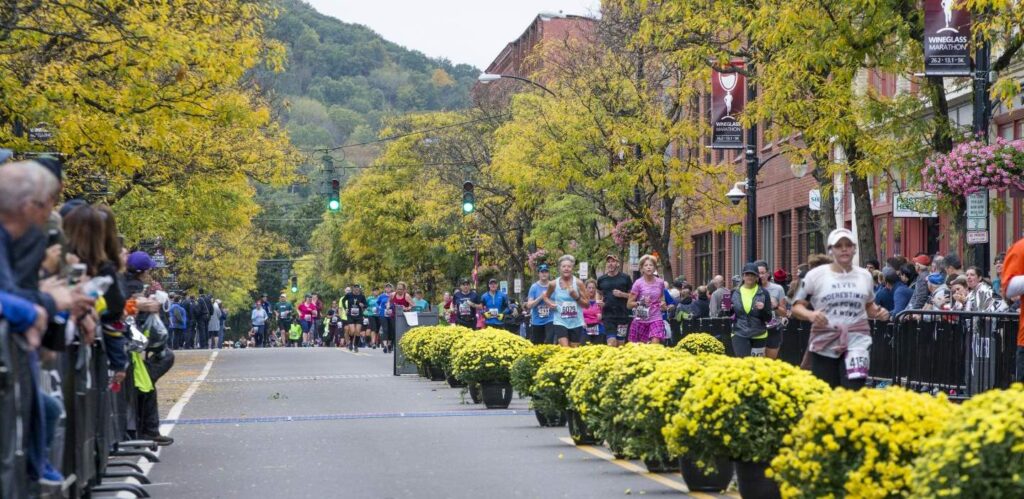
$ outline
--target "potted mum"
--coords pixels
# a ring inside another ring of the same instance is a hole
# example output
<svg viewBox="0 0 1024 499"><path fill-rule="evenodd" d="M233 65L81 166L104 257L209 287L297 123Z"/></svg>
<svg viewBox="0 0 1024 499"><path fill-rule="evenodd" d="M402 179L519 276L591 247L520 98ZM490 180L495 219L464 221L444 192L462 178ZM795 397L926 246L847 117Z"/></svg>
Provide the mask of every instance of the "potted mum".
<svg viewBox="0 0 1024 499"><path fill-rule="evenodd" d="M779 498L779 487L764 475L770 460L776 456L784 438L797 423L808 406L825 396L830 390L827 384L795 366L779 361L762 358L744 358L712 363L695 380L680 401L678 411L663 430L669 452L678 456L688 455L698 461L709 463L721 456L727 456L735 461L741 496L749 498Z"/></svg>
<svg viewBox="0 0 1024 499"><path fill-rule="evenodd" d="M993 390L978 395L963 403L953 417L948 418L940 431L926 441L921 456L916 460L911 475L910 497L1024 498L1024 432L1024 386L1018 383L1005 390Z"/></svg>
<svg viewBox="0 0 1024 499"><path fill-rule="evenodd" d="M901 388L890 387L882 390L835 391L807 408L799 422L783 440L783 447L773 461L768 475L779 483L782 494L787 497L905 497L909 495L910 475L914 460L920 455L926 439L938 433L953 411L952 405L944 398L915 393Z"/></svg>
<svg viewBox="0 0 1024 499"><path fill-rule="evenodd" d="M564 412L568 421L570 436L577 445L597 445L601 441L592 435L570 402L567 394L578 372L587 365L613 349L603 345L591 345L577 348L564 349L547 360L540 368L534 378L533 391L533 400L536 407L547 413Z"/></svg>
<svg viewBox="0 0 1024 499"><path fill-rule="evenodd" d="M412 363L417 366L418 373L422 377L428 377L426 362L423 353L423 346L428 337L429 330L425 327L421 328L414 328L403 334L399 342L400 349L406 361Z"/></svg>
<svg viewBox="0 0 1024 499"><path fill-rule="evenodd" d="M510 373L512 387L522 396L533 397L533 383L534 377L542 364L563 349L556 345L542 344L532 346L513 363ZM563 412L548 413L535 406L532 400L530 404L533 409L538 422L543 427L565 426L566 422Z"/></svg>
<svg viewBox="0 0 1024 499"><path fill-rule="evenodd" d="M443 377L452 388L465 387L464 383L451 375L451 351L455 343L461 336L472 333L471 329L461 326L441 326L436 328L432 334L430 340L426 342L423 348L423 356L430 365L442 372Z"/></svg>
<svg viewBox="0 0 1024 499"><path fill-rule="evenodd" d="M675 347L678 349L694 355L707 354L725 355L726 351L725 346L719 339L708 333L700 332L702 333L692 333L684 337Z"/></svg>
<svg viewBox="0 0 1024 499"><path fill-rule="evenodd" d="M622 392L622 413L617 419L625 430L625 447L628 453L638 455L646 461L673 461L676 456L669 452L662 430L672 416L678 412L680 400L690 387L694 378L702 372L708 364L719 361L730 361L725 357L710 355L678 355L657 363L653 372L626 385ZM724 456L702 467L685 457L678 457L682 477L691 491L710 492L719 492L727 488L732 478L733 470L732 461Z"/></svg>
<svg viewBox="0 0 1024 499"><path fill-rule="evenodd" d="M479 383L484 404L489 408L507 408L512 398L512 388L510 382L510 370L513 362L531 346L530 342L518 336L505 331L491 329L480 331L474 334L465 335L459 346L451 355L452 374L457 378L468 383Z"/></svg>
<svg viewBox="0 0 1024 499"><path fill-rule="evenodd" d="M606 441L613 454L620 458L641 457L627 451L625 447L626 431L620 419L625 408L622 403L623 391L628 384L653 372L657 363L680 354L659 345L638 344L632 343L611 352L592 362L580 371L570 387L569 398L587 426L595 436ZM667 460L645 459L644 462L650 472L664 472L674 470L676 466Z"/></svg>

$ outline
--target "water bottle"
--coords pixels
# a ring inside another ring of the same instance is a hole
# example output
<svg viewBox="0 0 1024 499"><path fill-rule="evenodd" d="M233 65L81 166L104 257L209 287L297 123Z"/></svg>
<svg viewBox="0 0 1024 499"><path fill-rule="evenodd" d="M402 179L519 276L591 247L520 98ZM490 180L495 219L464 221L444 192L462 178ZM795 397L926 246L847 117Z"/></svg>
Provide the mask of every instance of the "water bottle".
<svg viewBox="0 0 1024 499"><path fill-rule="evenodd" d="M108 276L99 276L91 279L83 285L83 293L95 299L105 294L113 283L113 279Z"/></svg>

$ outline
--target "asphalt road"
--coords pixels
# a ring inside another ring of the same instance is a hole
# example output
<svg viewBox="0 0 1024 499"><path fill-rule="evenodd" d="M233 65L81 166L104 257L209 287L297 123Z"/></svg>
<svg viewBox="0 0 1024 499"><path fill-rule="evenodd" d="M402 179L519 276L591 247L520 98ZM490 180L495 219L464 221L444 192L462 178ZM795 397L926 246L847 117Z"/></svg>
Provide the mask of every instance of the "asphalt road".
<svg viewBox="0 0 1024 499"><path fill-rule="evenodd" d="M197 388L186 392L163 426L177 442L161 451L161 461L147 471L153 483L146 488L156 497L221 498L448 498L563 497L684 496L685 486L678 474L648 475L642 471L642 464L611 460L606 448L572 447L566 428L540 428L524 400L514 399L510 410L487 410L441 382L432 382L413 376L391 377L391 356L374 349L357 355L338 349L219 350L201 382L194 378L171 381ZM210 352L187 352L192 355L210 356Z"/></svg>

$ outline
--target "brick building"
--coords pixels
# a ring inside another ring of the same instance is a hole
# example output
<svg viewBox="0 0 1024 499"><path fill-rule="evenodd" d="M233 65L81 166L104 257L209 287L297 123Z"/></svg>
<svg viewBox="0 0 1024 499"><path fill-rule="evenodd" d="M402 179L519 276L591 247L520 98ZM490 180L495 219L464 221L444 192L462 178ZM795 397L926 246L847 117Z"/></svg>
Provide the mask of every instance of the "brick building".
<svg viewBox="0 0 1024 499"><path fill-rule="evenodd" d="M816 221L818 216L828 216L817 211L812 194L819 187L812 175L796 177L787 158L781 155L770 159L758 175L757 215L758 219L757 258L767 260L772 269L783 268L790 274L814 252L824 252L824 243ZM894 198L908 187L902 178L897 185L884 185L876 179L869 179L878 254L880 260L893 255L913 255L922 251L931 254L964 253L971 250L963 240L951 241L948 236L949 221L947 216L933 217L894 209ZM729 220L730 230L717 232L706 226L693 227L689 232L690 242L675 241L673 245L677 250L672 262L678 274L693 282L705 282L718 273L725 276L738 274L744 262L745 217L739 216ZM989 211L990 261L1024 235L1024 192L998 193L990 192L990 206L1000 206ZM991 138L1024 139L1024 108L1007 109L997 104L993 109L989 133ZM948 94L950 120L961 129L971 130L973 107L970 85ZM898 92L916 92L916 86L907 80L869 71L863 75L860 84L868 85L881 95L890 97ZM836 183L836 222L855 231L852 198L848 183L840 177ZM745 171L743 151L714 151L713 161L731 161L742 175ZM778 143L766 143L763 132L758 134L758 150L761 158L770 157L778 151ZM1019 64L1010 69L1016 74L1024 74L1024 65ZM860 254L861 262L870 256Z"/></svg>

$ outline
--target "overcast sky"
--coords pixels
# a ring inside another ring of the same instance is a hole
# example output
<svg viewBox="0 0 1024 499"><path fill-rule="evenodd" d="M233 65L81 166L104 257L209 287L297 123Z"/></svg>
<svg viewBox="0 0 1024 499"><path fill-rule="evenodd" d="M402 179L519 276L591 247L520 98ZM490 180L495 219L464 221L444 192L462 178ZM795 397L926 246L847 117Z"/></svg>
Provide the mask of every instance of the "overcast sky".
<svg viewBox="0 0 1024 499"><path fill-rule="evenodd" d="M305 0L320 12L347 22L366 25L388 40L412 49L420 51L431 57L444 57L455 63L467 63L483 69L494 59L505 45L519 36L538 13L562 11L567 14L596 15L600 0L517 0L505 1L483 0Z"/></svg>

